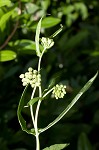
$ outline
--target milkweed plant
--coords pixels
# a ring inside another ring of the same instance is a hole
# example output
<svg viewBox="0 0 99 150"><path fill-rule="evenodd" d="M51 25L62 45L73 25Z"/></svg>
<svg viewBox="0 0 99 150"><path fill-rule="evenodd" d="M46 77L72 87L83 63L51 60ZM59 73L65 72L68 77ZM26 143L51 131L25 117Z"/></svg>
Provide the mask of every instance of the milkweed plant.
<svg viewBox="0 0 99 150"><path fill-rule="evenodd" d="M42 85L41 66L41 61L44 54L49 49L54 45L54 41L53 38L62 31L62 26L52 35L48 38L44 37L40 38L40 34L42 18L41 18L38 23L37 25L35 38L36 50L36 54L38 58L38 66L37 70L31 67L29 67L26 73L22 74L19 76L22 81L22 85L25 87L19 102L17 113L19 122L22 129L24 131L35 136L36 140L36 150L40 150L40 146L39 135L54 125L61 119L63 118L63 116L67 114L67 113L78 100L82 95L85 91L87 91L95 79L98 73L94 74L96 75L90 79L79 92L74 98L71 102L56 119L43 128L39 128L38 125L38 118L40 106L42 101L46 99L46 96L50 93L52 93L55 98L58 99L63 98L66 94L66 85L61 84L57 84L50 88L49 89L50 85L47 90L42 91ZM33 124L31 129L28 129L26 124L26 120L24 118L22 114L22 111L24 107L29 107L31 116L32 124ZM60 150L68 146L68 144L55 144L49 147L42 149L45 150L56 150L54 149ZM26 93L28 88L32 88L32 91L30 101L29 99L26 105ZM35 93L38 88L38 97L35 97ZM36 102L36 105L37 103L35 113L33 107ZM40 45L41 44L43 48L41 50Z"/></svg>

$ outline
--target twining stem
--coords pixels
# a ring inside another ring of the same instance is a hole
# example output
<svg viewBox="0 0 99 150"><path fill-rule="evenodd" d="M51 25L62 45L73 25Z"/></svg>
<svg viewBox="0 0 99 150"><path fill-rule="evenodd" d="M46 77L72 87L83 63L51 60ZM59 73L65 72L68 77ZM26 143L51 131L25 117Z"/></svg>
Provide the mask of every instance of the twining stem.
<svg viewBox="0 0 99 150"><path fill-rule="evenodd" d="M42 52L42 53L39 59L38 66L38 73L40 70L41 60L44 53L46 49L45 48Z"/></svg>
<svg viewBox="0 0 99 150"><path fill-rule="evenodd" d="M31 119L32 117L33 126L35 123L34 118L33 109L32 105L30 105ZM36 86L35 86L32 93L31 98L32 100L33 98L36 90Z"/></svg>
<svg viewBox="0 0 99 150"><path fill-rule="evenodd" d="M39 100L37 106L35 116L35 122L34 123L36 136L36 150L40 150L40 145L39 138L38 125L37 126L38 120L38 115L41 102L41 100ZM38 73L40 70L41 60L44 53L46 49L43 50L38 62ZM39 86L39 97L42 97L42 93L41 86Z"/></svg>
<svg viewBox="0 0 99 150"><path fill-rule="evenodd" d="M38 114L41 102L41 100L39 100L37 105L35 117L35 125L36 139L36 150L40 150L40 145L39 138L38 127L37 123L38 119ZM42 96L41 85L39 88L39 97L41 97Z"/></svg>
<svg viewBox="0 0 99 150"><path fill-rule="evenodd" d="M54 88L55 87L51 88L48 92L43 95L43 98L47 96Z"/></svg>

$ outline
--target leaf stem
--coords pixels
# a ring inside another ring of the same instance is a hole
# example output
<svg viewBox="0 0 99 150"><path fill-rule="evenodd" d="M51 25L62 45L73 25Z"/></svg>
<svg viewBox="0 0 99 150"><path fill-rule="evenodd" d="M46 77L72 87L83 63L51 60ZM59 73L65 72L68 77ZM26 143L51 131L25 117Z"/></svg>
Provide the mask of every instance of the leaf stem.
<svg viewBox="0 0 99 150"><path fill-rule="evenodd" d="M54 88L55 87L51 88L48 92L43 95L43 98L47 96Z"/></svg>

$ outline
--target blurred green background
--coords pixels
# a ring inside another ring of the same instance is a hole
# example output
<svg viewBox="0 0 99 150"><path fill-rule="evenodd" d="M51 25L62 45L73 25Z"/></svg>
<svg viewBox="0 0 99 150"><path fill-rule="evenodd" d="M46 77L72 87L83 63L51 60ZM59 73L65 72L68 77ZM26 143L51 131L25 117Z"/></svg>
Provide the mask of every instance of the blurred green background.
<svg viewBox="0 0 99 150"><path fill-rule="evenodd" d="M35 138L31 135L29 135L22 131L17 118L17 109L20 98L24 88L23 89L22 84L19 78L20 74L25 72L29 66L30 66L36 69L37 65L38 58L35 54L35 36L36 26L39 19L44 15L47 17L43 19L42 24L41 36L49 37L52 34L59 28L61 23L63 26L63 30L58 36L54 38L55 44L44 56L42 60L42 75L43 89L47 88L47 86L53 81L56 85L56 83L61 82L67 85L67 94L64 99L60 100L56 100L50 97L46 101L42 102L40 110L39 119L39 127L44 127L56 118L73 98L77 93L90 78L96 73L99 68L99 1L97 0L35 0L0 0L0 150L35 150ZM70 150L99 150L99 82L98 84L99 76L95 81L91 88L83 95L77 103L63 119L56 125L40 135L41 149L54 144L63 143L70 143L70 145L65 149ZM31 124L29 111L25 108L24 111L24 116L28 121L28 126L32 125ZM26 97L30 97L30 92L28 92Z"/></svg>

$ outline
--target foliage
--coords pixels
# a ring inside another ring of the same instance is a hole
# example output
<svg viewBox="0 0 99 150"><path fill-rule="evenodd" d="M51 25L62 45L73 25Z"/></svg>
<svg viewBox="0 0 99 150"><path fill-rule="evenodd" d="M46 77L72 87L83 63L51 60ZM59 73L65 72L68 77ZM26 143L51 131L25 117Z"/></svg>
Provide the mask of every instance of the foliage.
<svg viewBox="0 0 99 150"><path fill-rule="evenodd" d="M44 1L21 0L21 7L19 2L14 0L8 1L2 0L0 4L0 26L0 49L3 51L13 51L16 56L15 60L0 63L0 123L0 148L4 150L16 150L21 149L28 150L35 149L35 145L32 144L35 143L34 139L21 131L18 122L16 113L19 99L21 94L23 90L21 83L18 77L21 73L26 71L29 66L33 66L35 69L37 65L37 59L35 56L35 45L34 43L35 31L38 20L44 15L51 14L51 16L46 17L53 17L50 22L57 22L55 23L51 23L49 27L45 19L44 23L45 24L41 31L41 35L48 37L59 28L59 24L63 24L63 31L58 35L54 38L55 44L53 48L46 53L43 59L42 65L43 85L44 89L47 88L46 80L51 85L60 81L68 86L67 92L67 96L61 101L57 101L57 107L56 102L48 98L49 100L43 102L41 106L39 120L39 126L44 127L51 121L56 118L69 103L81 88L94 74L98 70L99 66L99 26L98 28L99 20L99 4L98 0L87 1L83 0L79 0L78 2L74 0L60 1L52 1L48 0ZM70 146L65 149L76 150L83 149L83 147L87 147L90 149L98 150L99 148L98 136L99 132L98 128L99 124L99 117L98 105L99 107L98 77L95 82L88 92L84 95L80 101L73 107L66 117L56 125L52 128L41 135L40 138L42 145L41 144L42 149L47 146L56 143L66 143L70 142ZM29 119L30 114L27 108L24 108L23 113L24 117L28 119L27 125L30 127L31 123ZM30 93L29 89L26 96L28 100ZM53 19L57 19L60 21L53 21ZM53 81L53 76L55 78Z"/></svg>

